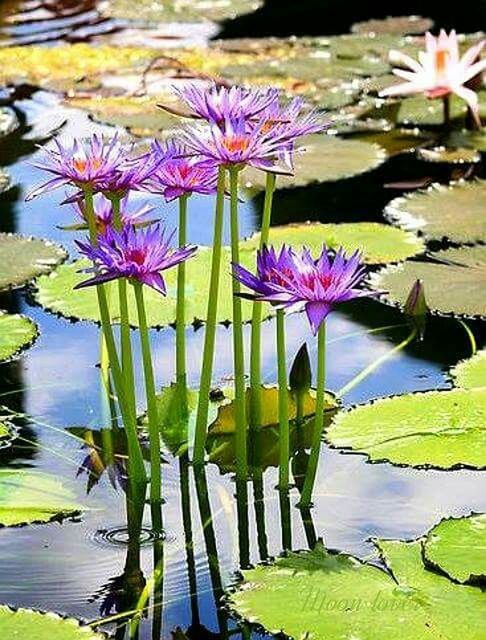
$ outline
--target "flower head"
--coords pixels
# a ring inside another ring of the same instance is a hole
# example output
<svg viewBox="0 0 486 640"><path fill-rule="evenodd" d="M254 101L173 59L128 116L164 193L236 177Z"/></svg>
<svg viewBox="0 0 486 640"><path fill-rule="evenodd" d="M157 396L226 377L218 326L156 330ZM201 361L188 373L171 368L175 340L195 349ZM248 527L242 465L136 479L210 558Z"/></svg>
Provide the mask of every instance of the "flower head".
<svg viewBox="0 0 486 640"><path fill-rule="evenodd" d="M358 251L348 258L341 247L332 258L328 248L324 247L318 260L313 259L308 249L304 248L299 255L291 249L282 249L277 263L274 259L276 255L269 250L258 252L257 265L265 263L273 274L269 278L265 268L257 267L257 276L254 276L241 266L234 265L234 276L241 282L256 292L256 299L268 301L286 307L304 307L314 335L328 315L337 304L359 297L377 295L377 293L358 288L366 273ZM271 266L272 261L275 266Z"/></svg>
<svg viewBox="0 0 486 640"><path fill-rule="evenodd" d="M288 144L292 144L300 137L311 134L321 132L326 128L326 124L323 122L322 117L316 109L309 109L304 100L300 97L296 97L290 101L287 105L283 106L276 100L268 107L257 115L252 121L257 126L261 126L261 132L271 132L273 136Z"/></svg>
<svg viewBox="0 0 486 640"><path fill-rule="evenodd" d="M394 62L403 64L407 69L393 69L393 73L407 81L381 91L380 97L422 93L429 98L444 97L454 93L461 98L468 104L477 123L480 123L478 105L478 98L475 92L464 85L474 77L486 70L486 60L479 60L480 53L484 45L484 40L471 47L460 58L458 40L455 30L448 34L443 29L437 38L427 32L425 38L426 50L419 53L419 61L399 51L390 51L390 59Z"/></svg>
<svg viewBox="0 0 486 640"><path fill-rule="evenodd" d="M96 188L106 194L118 197L123 197L131 190L144 190L146 181L155 173L162 159L150 152L146 152L138 156L132 156L133 147L126 147L123 159L115 170L105 179L101 181Z"/></svg>
<svg viewBox="0 0 486 640"><path fill-rule="evenodd" d="M156 208L146 203L133 205L129 200L129 196L125 196L120 203L120 214L122 225L136 225L148 223L146 216L150 215ZM113 206L109 199L108 199L100 193L94 195L93 202L97 229L99 234L103 234L109 226L113 225ZM79 199L72 205L76 215L82 222L86 222L84 199Z"/></svg>
<svg viewBox="0 0 486 640"><path fill-rule="evenodd" d="M152 154L160 158L157 169L146 182L145 187L150 191L157 193L162 193L167 201L196 193L207 195L214 193L217 187L217 171L215 167L207 166L197 157L189 157L183 146L171 139L164 147L157 140L152 143Z"/></svg>
<svg viewBox="0 0 486 640"><path fill-rule="evenodd" d="M94 189L103 182L112 179L118 167L124 156L124 149L116 135L109 141L94 133L86 142L81 142L76 139L66 142L55 139L53 148L43 147L47 155L44 162L37 162L33 165L55 176L32 191L25 199L29 200L43 193L65 185L69 185L81 188L88 186Z"/></svg>
<svg viewBox="0 0 486 640"><path fill-rule="evenodd" d="M184 247L177 249L170 249L170 243L174 234L166 236L166 232L161 226L157 225L145 231L136 231L133 226L126 226L120 231L116 231L110 226L103 235L98 237L98 246L93 246L89 243L77 242L80 252L94 262L94 267L85 270L90 273L95 273L94 277L76 286L78 288L97 284L120 278L128 278L149 286L166 296L166 287L161 272L166 270L190 258L198 248L191 246Z"/></svg>
<svg viewBox="0 0 486 640"><path fill-rule="evenodd" d="M252 118L278 100L279 93L277 89L267 88L226 87L213 85L209 87L197 84L191 84L182 88L174 88L175 92L187 105L190 109L189 117L204 119L211 123L222 124L229 119Z"/></svg>

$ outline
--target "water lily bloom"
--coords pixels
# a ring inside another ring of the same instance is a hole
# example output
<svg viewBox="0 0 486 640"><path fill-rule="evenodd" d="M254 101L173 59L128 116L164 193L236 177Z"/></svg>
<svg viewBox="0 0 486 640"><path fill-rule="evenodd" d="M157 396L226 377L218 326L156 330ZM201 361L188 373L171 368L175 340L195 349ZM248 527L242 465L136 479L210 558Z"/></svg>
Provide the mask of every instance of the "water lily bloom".
<svg viewBox="0 0 486 640"><path fill-rule="evenodd" d="M279 138L282 142L286 142L292 144L300 137L323 131L326 127L321 114L315 109L310 109L302 98L297 97L289 101L286 106L281 106L279 102L275 101L252 120L256 126L262 125L262 132L271 132L274 137Z"/></svg>
<svg viewBox="0 0 486 640"><path fill-rule="evenodd" d="M158 141L154 141L151 148L152 154L158 159L158 168L145 183L145 189L155 193L162 193L167 202L183 196L189 196L195 193L206 195L215 193L217 188L217 171L215 167L207 166L202 162L200 158L187 156L187 151L176 141L171 140L165 145L161 145Z"/></svg>
<svg viewBox="0 0 486 640"><path fill-rule="evenodd" d="M133 157L133 146L125 147L124 159L120 162L115 171L111 172L107 178L99 182L96 186L96 190L100 191L110 197L123 197L131 190L144 190L146 182L154 173L157 169L162 159L149 151L138 156Z"/></svg>
<svg viewBox="0 0 486 640"><path fill-rule="evenodd" d="M165 229L158 225L144 231L136 230L133 226L127 225L121 231L117 231L110 227L105 234L98 237L98 245L94 246L89 243L77 242L80 252L93 262L94 266L84 271L95 274L93 278L79 284L74 288L79 288L102 283L121 278L127 278L145 284L166 296L166 285L161 273L193 256L197 249L193 246L188 246L176 249L171 249L170 244L174 234L167 235Z"/></svg>
<svg viewBox="0 0 486 640"><path fill-rule="evenodd" d="M250 88L233 86L229 88L224 86L219 87L213 84L209 88L202 84L193 84L184 87L174 89L177 96L189 107L190 111L187 115L188 117L204 119L211 123L222 124L228 119L251 118L257 115L276 101L278 101L279 91L273 88Z"/></svg>
<svg viewBox="0 0 486 640"><path fill-rule="evenodd" d="M53 147L44 147L44 151L47 155L45 161L34 163L34 166L54 175L54 177L33 190L25 199L30 200L44 193L65 185L69 185L81 188L88 186L94 189L103 182L112 178L125 154L124 148L116 135L108 141L98 134L94 134L85 142L81 142L76 139L65 142L55 139Z"/></svg>
<svg viewBox="0 0 486 640"><path fill-rule="evenodd" d="M359 297L379 295L377 293L358 288L365 276L365 269L358 251L348 257L341 247L334 255L324 246L321 255L317 260L313 259L308 249L304 247L300 255L291 249L283 249L275 263L275 254L270 250L258 252L257 263L257 275L255 276L240 265L234 265L234 276L244 285L255 291L255 299L270 302L286 308L304 308L314 334L318 332L320 326L336 305Z"/></svg>
<svg viewBox="0 0 486 640"><path fill-rule="evenodd" d="M147 203L131 203L128 195L120 201L120 217L123 225L138 225L148 223L147 216L154 212L155 207ZM113 206L109 199L100 193L96 193L93 199L94 211L98 233L103 234L109 226L113 225ZM72 205L77 216L83 222L87 222L85 214L85 204L83 200L79 199Z"/></svg>
<svg viewBox="0 0 486 640"><path fill-rule="evenodd" d="M187 129L183 132L183 141L188 150L188 154L202 158L204 166L221 166L242 168L247 165L266 171L286 174L291 173L290 168L277 165L279 160L286 159L287 143L281 140L270 131L266 130L265 123L249 127L248 122L244 118L226 119L223 128L213 123L208 126L194 126Z"/></svg>
<svg viewBox="0 0 486 640"><path fill-rule="evenodd" d="M390 58L393 62L403 64L407 69L393 69L394 74L407 81L379 92L381 97L422 93L429 98L437 98L444 97L454 94L460 97L468 104L476 122L480 124L477 95L473 90L463 85L486 69L486 60L479 60L480 53L484 45L484 40L471 47L460 58L458 39L454 29L448 35L443 29L437 38L427 32L425 38L426 50L419 53L419 61L399 51L390 51Z"/></svg>

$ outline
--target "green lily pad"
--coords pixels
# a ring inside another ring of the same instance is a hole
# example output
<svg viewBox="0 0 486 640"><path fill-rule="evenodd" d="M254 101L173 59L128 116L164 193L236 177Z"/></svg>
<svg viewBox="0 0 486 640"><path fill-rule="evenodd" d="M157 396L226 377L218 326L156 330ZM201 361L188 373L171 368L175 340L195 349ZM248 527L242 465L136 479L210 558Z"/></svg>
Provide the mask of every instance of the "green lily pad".
<svg viewBox="0 0 486 640"><path fill-rule="evenodd" d="M447 145L451 147L463 147L472 149L483 152L486 152L486 128L483 127L481 130L452 130L447 137Z"/></svg>
<svg viewBox="0 0 486 640"><path fill-rule="evenodd" d="M14 610L5 605L0 605L0 632L5 640L34 638L38 640L101 640L107 636L95 632L89 627L82 625L78 620L71 618L65 618L51 612L47 613L24 609Z"/></svg>
<svg viewBox="0 0 486 640"><path fill-rule="evenodd" d="M483 581L486 577L486 556L484 552L486 545L486 514L479 514L456 519L446 519L441 522L428 533L423 546L425 563L444 573L453 580L462 584Z"/></svg>
<svg viewBox="0 0 486 640"><path fill-rule="evenodd" d="M481 161L481 154L475 149L465 147L463 148L452 148L441 146L438 147L417 149L417 157L422 160L429 162L452 164L475 164Z"/></svg>
<svg viewBox="0 0 486 640"><path fill-rule="evenodd" d="M358 34L382 34L405 35L421 34L432 28L434 24L431 19L418 16L391 16L384 19L373 19L366 21L356 23L352 25L351 32Z"/></svg>
<svg viewBox="0 0 486 640"><path fill-rule="evenodd" d="M341 139L335 136L321 135L317 134L304 138L302 146L302 152L295 155L295 176L279 176L277 180L277 188L285 188L306 186L310 184L341 180L372 170L384 162L386 158L386 151L375 144L346 139ZM248 188L259 190L265 190L265 173L248 167L241 174L242 183Z"/></svg>
<svg viewBox="0 0 486 640"><path fill-rule="evenodd" d="M135 5L128 0L114 0L106 7L106 12L112 17L131 20L165 23L176 22L183 22L218 21L234 18L239 15L253 12L262 5L263 0L167 0L158 3L151 0L139 0Z"/></svg>
<svg viewBox="0 0 486 640"><path fill-rule="evenodd" d="M0 526L17 526L36 523L44 523L72 516L81 511L85 508L76 502L74 494L62 484L56 476L30 470L10 469L0 469Z"/></svg>
<svg viewBox="0 0 486 640"><path fill-rule="evenodd" d="M450 372L450 374L454 381L455 386L466 389L480 388L486 386L486 350L481 350L470 358L462 361L455 366Z"/></svg>
<svg viewBox="0 0 486 640"><path fill-rule="evenodd" d="M425 570L422 562L420 542L378 541L377 545L388 571L348 555L328 552L319 542L314 550L289 554L269 564L242 571L243 581L228 597L230 607L246 620L261 625L269 632L295 638L319 640L334 638L369 640L389 640L399 628L399 636L412 640L437 640L440 636L452 640L459 640L466 635L471 640L479 640L482 636L482 612L484 605L484 595L475 587L459 587L444 577Z"/></svg>
<svg viewBox="0 0 486 640"><path fill-rule="evenodd" d="M422 96L406 98L401 102L398 114L398 123L407 124L422 126L437 125L443 124L443 105L441 100L437 99L428 99ZM457 120L465 117L467 110L467 104L458 97L453 95L450 99L450 116L452 120ZM484 113L486 98L486 91L479 92L480 108L481 115Z"/></svg>
<svg viewBox="0 0 486 640"><path fill-rule="evenodd" d="M475 468L486 468L486 388L469 390L461 389L410 394L382 399L338 413L326 433L326 437L332 446L366 454L372 462L388 461L394 464L418 467L432 467L450 469L462 467Z"/></svg>
<svg viewBox="0 0 486 640"><path fill-rule="evenodd" d="M387 293L380 298L384 301L402 308L414 283L419 279L423 281L428 306L432 313L468 317L486 317L486 301L484 295L486 283L486 246L479 246L449 249L430 254L431 258L438 262L408 261L399 265L386 267L377 273L370 276L370 286Z"/></svg>
<svg viewBox="0 0 486 640"><path fill-rule="evenodd" d="M429 240L439 240L448 239L457 243L469 243L486 240L486 180L476 180L469 182L457 182L447 186L435 184L425 190L414 192L404 197L397 198L389 203L384 212L388 218L402 228L407 230L420 231Z"/></svg>
<svg viewBox="0 0 486 640"><path fill-rule="evenodd" d="M12 315L0 312L0 361L8 359L27 347L31 344L37 335L37 327L29 318L19 315Z"/></svg>
<svg viewBox="0 0 486 640"><path fill-rule="evenodd" d="M364 131L354 127L354 131L351 123L351 129L350 133L356 132L359 140L377 144L384 149L385 149L389 157L402 153L411 152L417 149L420 151L421 145L426 144L430 139L430 137L422 133L417 129L406 129L394 128L390 130L378 131Z"/></svg>
<svg viewBox="0 0 486 640"><path fill-rule="evenodd" d="M99 316L96 292L94 287L73 291L73 287L87 278L86 274L79 273L80 269L90 266L87 260L79 260L72 263L63 265L50 276L39 278L37 282L36 300L43 306L54 313L58 313L66 317L99 322ZM201 246L196 256L187 262L186 271L186 316L188 324L204 321L206 315L209 283L208 278L211 266L211 250ZM145 296L148 324L153 327L164 326L175 323L176 315L177 269L171 269L164 274L168 292L166 297L146 287ZM222 259L218 316L219 322L229 322L232 317L232 298L228 293L232 286L230 249L224 248ZM138 325L135 300L132 288L128 287L130 323L134 326ZM251 270L255 268L255 252L241 251L241 263ZM251 319L253 304L249 301L242 301L243 320L247 321ZM110 302L112 318L116 323L119 314L117 296L112 296ZM268 316L272 313L270 305L266 305L264 315Z"/></svg>
<svg viewBox="0 0 486 640"><path fill-rule="evenodd" d="M0 419L0 449L8 445L15 435L15 429L11 423L7 421L3 415Z"/></svg>
<svg viewBox="0 0 486 640"><path fill-rule="evenodd" d="M63 248L51 242L45 240L4 233L0 233L0 291L9 288L20 287L39 275L48 273L67 258L67 254Z"/></svg>
<svg viewBox="0 0 486 640"><path fill-rule="evenodd" d="M365 262L369 264L385 264L391 262L400 261L423 252L425 248L423 241L413 234L404 232L397 234L397 230L390 226L372 222L361 222L359 223L327 224L315 223L294 224L272 227L270 231L269 243L279 248L284 242L295 247L307 246L316 257L322 250L323 243L331 248L336 249L341 246L351 254L357 250L361 251ZM258 249L261 234L257 233L241 244L246 249Z"/></svg>

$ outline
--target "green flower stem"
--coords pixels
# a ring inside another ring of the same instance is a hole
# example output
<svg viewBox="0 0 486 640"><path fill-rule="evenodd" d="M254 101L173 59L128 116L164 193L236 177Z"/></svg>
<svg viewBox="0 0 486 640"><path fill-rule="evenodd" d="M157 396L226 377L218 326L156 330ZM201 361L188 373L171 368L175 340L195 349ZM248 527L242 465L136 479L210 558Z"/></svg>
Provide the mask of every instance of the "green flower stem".
<svg viewBox="0 0 486 640"><path fill-rule="evenodd" d="M250 424L253 428L261 426L262 418L262 398L261 375L261 333L262 311L263 307L261 302L255 301L253 304L253 311L251 325L250 380L251 395L250 396ZM276 177L275 173L267 172L266 177L266 184L264 204L260 236L260 250L268 243L274 190L275 190Z"/></svg>
<svg viewBox="0 0 486 640"><path fill-rule="evenodd" d="M450 97L451 96L447 95L442 98L443 106L443 124L445 129L448 130L450 127L451 121L450 98Z"/></svg>
<svg viewBox="0 0 486 640"><path fill-rule="evenodd" d="M241 289L240 282L234 277L232 281L233 325L233 346L235 389L235 438L236 460L236 475L238 480L247 480L247 431L246 408L246 396L243 330L241 300L240 293ZM238 168L232 166L229 170L230 184L230 208L231 246L232 264L240 264L239 253L238 204Z"/></svg>
<svg viewBox="0 0 486 640"><path fill-rule="evenodd" d="M127 279L123 278L118 278L118 285L120 320L121 361L121 367L125 382L125 386L128 393L129 402L132 404L134 413L136 412L135 385L133 359L131 341L131 333L128 308L127 285ZM110 199L112 206L114 226L115 230L121 230L122 226L120 207L121 198L113 195Z"/></svg>
<svg viewBox="0 0 486 640"><path fill-rule="evenodd" d="M278 372L278 383L279 387L278 400L279 430L279 489L283 490L287 490L289 485L289 468L290 446L289 428L288 405L288 392L286 358L285 333L285 313L283 309L278 309L276 321L277 327L277 350Z"/></svg>
<svg viewBox="0 0 486 640"><path fill-rule="evenodd" d="M326 325L323 321L318 331L317 372L316 413L315 413L313 437L311 450L299 504L298 507L309 507L311 503L312 494L315 481L319 458L321 439L324 422L325 398L326 362Z"/></svg>
<svg viewBox="0 0 486 640"><path fill-rule="evenodd" d="M137 434L135 410L127 400L129 396L125 387L125 383L120 365L111 323L108 303L105 289L103 285L97 285L96 288L102 328L110 363L110 367L117 395L123 422L126 430L129 453L129 459L130 475L136 483L146 482L146 476L144 463L140 445ZM86 215L89 229L90 240L94 247L98 244L93 202L93 194L91 189L87 187L84 190Z"/></svg>
<svg viewBox="0 0 486 640"><path fill-rule="evenodd" d="M177 284L176 328L176 377L177 383L185 386L186 382L186 362L185 329L185 291L186 269L185 260L178 265ZM187 242L187 204L188 196L184 195L179 198L179 222L178 239L179 247L184 247Z"/></svg>
<svg viewBox="0 0 486 640"><path fill-rule="evenodd" d="M212 376L217 315L221 260L225 186L225 168L219 167L214 228L212 259L208 303L206 319L205 337L199 396L195 429L195 435L193 459L194 464L199 465L204 462L204 456L209 406L209 398Z"/></svg>
<svg viewBox="0 0 486 640"><path fill-rule="evenodd" d="M150 499L152 518L152 525L155 531L162 532L161 501L161 461L160 438L158 423L158 413L155 384L149 336L142 284L134 280L133 285L135 293L139 325L140 338L147 404L147 413L149 426L150 446L150 467L151 471L150 490Z"/></svg>

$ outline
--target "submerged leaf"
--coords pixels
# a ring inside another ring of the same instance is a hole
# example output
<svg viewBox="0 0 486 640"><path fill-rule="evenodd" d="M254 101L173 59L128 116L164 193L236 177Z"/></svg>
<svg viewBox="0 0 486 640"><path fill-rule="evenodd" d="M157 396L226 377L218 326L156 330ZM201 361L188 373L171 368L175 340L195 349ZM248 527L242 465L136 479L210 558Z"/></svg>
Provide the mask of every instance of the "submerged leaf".
<svg viewBox="0 0 486 640"><path fill-rule="evenodd" d="M16 355L17 353L31 344L37 335L37 326L28 318L21 315L12 315L0 312L0 361L8 359Z"/></svg>

